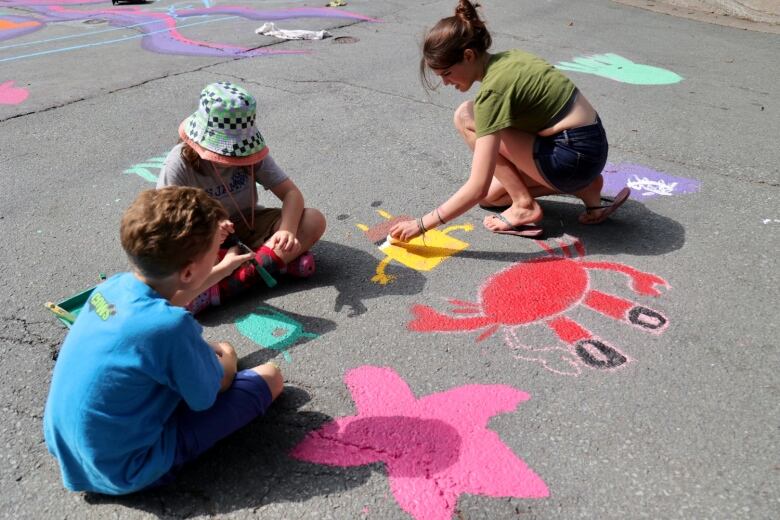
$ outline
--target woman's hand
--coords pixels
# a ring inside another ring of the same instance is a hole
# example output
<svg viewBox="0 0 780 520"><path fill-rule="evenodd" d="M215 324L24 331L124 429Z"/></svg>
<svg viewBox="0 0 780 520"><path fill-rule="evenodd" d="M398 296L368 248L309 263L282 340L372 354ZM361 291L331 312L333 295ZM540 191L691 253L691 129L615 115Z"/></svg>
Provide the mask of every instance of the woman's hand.
<svg viewBox="0 0 780 520"><path fill-rule="evenodd" d="M251 259L255 255L251 253L242 254L238 246L235 246L228 249L224 257L211 271L224 270L226 275L231 273L240 266Z"/></svg>
<svg viewBox="0 0 780 520"><path fill-rule="evenodd" d="M296 237L292 232L284 230L277 230L266 243L269 248L285 252L292 251L295 247L300 247L300 243Z"/></svg>
<svg viewBox="0 0 780 520"><path fill-rule="evenodd" d="M396 223L390 230L390 236L395 239L405 242L407 242L412 239L421 234L417 221L413 220L407 220Z"/></svg>
<svg viewBox="0 0 780 520"><path fill-rule="evenodd" d="M217 232L219 236L219 242L221 245L230 234L234 233L234 225L231 220L226 219L218 222Z"/></svg>

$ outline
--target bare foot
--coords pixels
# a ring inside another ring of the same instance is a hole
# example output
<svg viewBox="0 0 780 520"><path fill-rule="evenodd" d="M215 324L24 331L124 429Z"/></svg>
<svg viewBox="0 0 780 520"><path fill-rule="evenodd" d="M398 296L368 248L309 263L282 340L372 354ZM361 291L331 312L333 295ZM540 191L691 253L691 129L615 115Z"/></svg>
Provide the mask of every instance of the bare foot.
<svg viewBox="0 0 780 520"><path fill-rule="evenodd" d="M541 207L534 199L532 208L523 208L515 206L511 206L501 214L511 225L517 227L528 224L534 224L538 222L542 219L543 213ZM484 218L483 223L484 227L493 232L500 231L506 231L510 229L508 225L504 222L492 215Z"/></svg>

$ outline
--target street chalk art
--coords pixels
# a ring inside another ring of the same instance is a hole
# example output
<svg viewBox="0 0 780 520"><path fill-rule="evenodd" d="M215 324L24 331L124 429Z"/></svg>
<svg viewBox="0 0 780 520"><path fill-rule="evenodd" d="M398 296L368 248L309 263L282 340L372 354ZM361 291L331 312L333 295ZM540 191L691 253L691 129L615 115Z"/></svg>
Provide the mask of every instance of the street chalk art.
<svg viewBox="0 0 780 520"><path fill-rule="evenodd" d="M697 180L683 177L678 177L637 164L624 163L614 164L608 162L602 173L604 180L603 192L608 195L616 195L623 187L627 186L632 189L632 198L651 198L659 196L669 196L696 193L700 190L701 183Z"/></svg>
<svg viewBox="0 0 780 520"><path fill-rule="evenodd" d="M133 174L137 175L146 181L152 183L156 183L164 162L167 156L167 152L166 154L148 159L144 162L137 164L123 171L124 174Z"/></svg>
<svg viewBox="0 0 780 520"><path fill-rule="evenodd" d="M3 15L0 19L0 40L3 40L17 37L36 31L44 27L44 24L34 18L15 16Z"/></svg>
<svg viewBox="0 0 780 520"><path fill-rule="evenodd" d="M363 366L346 373L344 380L352 395L357 411L356 415L339 417L307 435L290 453L293 458L318 464L343 467L360 466L380 462L385 465L392 493L400 507L416 520L447 520L453 517L459 496L465 493L495 497L544 498L550 495L545 482L516 455L487 424L492 416L514 411L519 404L531 398L528 394L506 385L466 385L417 399L403 379L390 368Z"/></svg>
<svg viewBox="0 0 780 520"><path fill-rule="evenodd" d="M0 105L16 105L21 103L26 100L29 94L27 89L14 86L15 81L6 81L0 84Z"/></svg>
<svg viewBox="0 0 780 520"><path fill-rule="evenodd" d="M572 62L561 62L555 65L557 69L591 74L625 83L637 85L663 85L679 83L684 78L673 72L662 68L636 63L617 54L609 53L575 58Z"/></svg>
<svg viewBox="0 0 780 520"><path fill-rule="evenodd" d="M385 273L387 265L394 260L412 269L420 271L430 271L445 259L467 248L469 244L450 236L449 233L456 230L470 231L474 229L472 224L455 225L447 227L441 231L434 229L430 230L423 236L416 237L407 243L390 243L387 238L390 229L398 222L412 219L412 217L404 216L395 217L382 210L377 210L378 214L387 220L371 228L363 224L356 224L366 235L386 256L381 260L371 281L383 285L390 283L396 277Z"/></svg>
<svg viewBox="0 0 780 520"><path fill-rule="evenodd" d="M502 328L506 344L515 352L518 359L541 363L547 370L563 375L579 375L582 366L594 369L612 369L620 367L629 361L626 355L596 336L564 313L578 305L583 305L603 315L626 323L646 332L660 334L667 328L668 320L659 312L634 302L592 288L588 270L594 269L618 272L628 277L630 289L636 294L648 296L660 296L660 292L656 287L671 287L664 279L619 263L584 261L585 248L577 238L564 235L564 240L558 240L559 253L542 241L536 241L547 253L545 257L515 264L489 278L480 289L477 303L451 299L455 316L440 313L428 306L416 305L411 308L414 318L408 325L409 330L421 332L435 332L482 331L475 341L483 341ZM542 323L547 325L567 347L538 347L525 346L519 339L518 334L522 327Z"/></svg>
<svg viewBox="0 0 780 520"><path fill-rule="evenodd" d="M302 339L315 339L319 335L303 331L303 325L288 316L269 307L261 306L253 313L240 317L235 323L238 330L241 334L263 348L275 350L282 352L286 362L292 361L287 349Z"/></svg>
<svg viewBox="0 0 780 520"><path fill-rule="evenodd" d="M21 59L141 38L143 48L156 53L208 57L249 57L286 54L300 54L308 51L270 48L249 48L220 43L213 43L188 39L179 32L179 28L235 18L269 21L297 18L336 18L375 22L379 20L353 12L326 8L308 7L271 10L260 10L237 6L223 6L203 8L187 8L175 10L175 14L145 10L138 6L127 6L96 10L75 10L64 6L70 5L98 3L90 0L69 1L65 0L50 1L42 0L6 0L2 5L7 7L24 6L38 13L40 19L27 18L22 22L19 17L0 17L6 23L38 23L38 26L27 26L28 31L36 30L49 23L89 20L104 20L113 27L130 29L141 33L110 40L83 44L1 58L0 62ZM224 16L220 18L209 18L177 26L177 22L193 17L209 17ZM0 41L17 36L23 33L0 30Z"/></svg>

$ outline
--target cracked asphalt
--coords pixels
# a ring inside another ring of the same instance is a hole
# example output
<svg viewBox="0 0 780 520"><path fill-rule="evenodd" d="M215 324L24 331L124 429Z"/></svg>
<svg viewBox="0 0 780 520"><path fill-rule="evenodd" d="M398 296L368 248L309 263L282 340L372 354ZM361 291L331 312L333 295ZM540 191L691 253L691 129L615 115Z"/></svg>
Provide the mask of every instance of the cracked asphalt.
<svg viewBox="0 0 780 520"><path fill-rule="evenodd" d="M550 497L537 499L461 494L452 518L776 518L780 509L778 303L780 299L780 161L777 71L780 36L680 19L603 0L484 0L484 12L497 50L520 47L555 63L610 52L679 74L681 82L664 85L635 84L581 72L567 72L599 111L610 139L610 163L635 165L699 183L699 192L650 197L635 196L608 223L592 228L577 224L581 204L563 196L542 199L549 247L578 238L591 262L622 264L668 281L657 297L634 293L622 273L588 270L590 287L655 310L668 320L668 328L653 335L580 305L565 314L626 356L628 363L610 371L580 364L577 378L547 370L522 348L565 346L543 322L500 331L480 342L478 330L439 334L410 331L413 304L447 312L449 299L477 302L481 286L499 271L545 254L535 242L487 233L480 225L485 212L475 209L455 220L451 235L469 246L429 271L415 271L394 261L385 270L394 280L385 286L370 281L384 255L359 228L379 226L387 215L419 215L439 205L467 177L471 157L451 126L452 112L468 95L444 88L427 95L418 78L419 46L425 29L452 12L456 1L349 0L346 9L380 21L315 18L277 20L281 28L320 30L358 39L351 44L323 41L283 42L253 34L262 21L236 17L181 28L182 35L220 49L236 46L273 51L306 51L246 58L162 54L141 46L141 28L114 28L103 22L52 22L40 30L0 41L0 84L11 81L29 95L16 105L7 86L0 88L0 231L0 269L5 297L0 312L0 516L14 518L409 518L394 497L386 467L380 463L342 467L303 462L288 455L312 430L357 411L343 375L365 364L393 369L418 398L470 384L507 385L531 395L513 411L492 416L487 427L548 486ZM203 316L206 338L232 341L245 367L275 358L286 374L286 392L265 417L227 439L185 470L173 487L120 498L67 492L42 440L41 422L51 371L66 331L44 307L96 284L99 275L128 269L117 236L123 208L151 182L125 170L166 153L175 143L178 123L193 111L203 85L223 78L242 83L258 97L260 127L276 160L302 189L308 204L324 211L330 227L316 248L317 276L256 293ZM299 341L286 353L262 348L239 333L234 321L261 305L285 314L319 337ZM67 4L69 9L134 9L175 12L202 4L166 1L122 6ZM210 5L276 10L321 5L294 0L219 2ZM0 0L0 16L43 20L33 1ZM528 305L518 288L506 286L514 305Z"/></svg>

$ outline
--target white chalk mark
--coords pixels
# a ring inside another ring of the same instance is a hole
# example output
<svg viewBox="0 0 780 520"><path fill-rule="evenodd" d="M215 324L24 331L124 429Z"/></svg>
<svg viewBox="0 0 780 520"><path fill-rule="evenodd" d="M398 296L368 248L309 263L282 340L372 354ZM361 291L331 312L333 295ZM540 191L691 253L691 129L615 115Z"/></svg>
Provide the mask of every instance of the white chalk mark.
<svg viewBox="0 0 780 520"><path fill-rule="evenodd" d="M673 194L674 190L678 183L674 182L667 184L663 179L653 180L646 177L640 177L634 174L633 179L628 179L627 183L628 187L639 191L643 191L642 195L645 196L654 194L658 195L669 196Z"/></svg>

